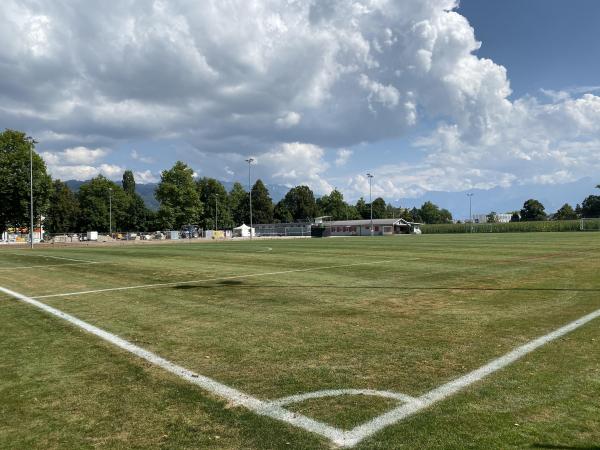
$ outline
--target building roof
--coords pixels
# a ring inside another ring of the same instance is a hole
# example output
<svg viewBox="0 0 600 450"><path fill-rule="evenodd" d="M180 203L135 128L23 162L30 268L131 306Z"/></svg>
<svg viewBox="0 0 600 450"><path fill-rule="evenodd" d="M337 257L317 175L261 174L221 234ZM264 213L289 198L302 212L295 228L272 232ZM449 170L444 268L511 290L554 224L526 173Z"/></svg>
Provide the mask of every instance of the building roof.
<svg viewBox="0 0 600 450"><path fill-rule="evenodd" d="M333 221L329 221L323 222L323 225L334 226L366 226L371 224L371 219L364 219L362 220L353 220ZM409 222L405 220L400 218L395 219L389 218L391 219L373 219L372 223L375 225L385 226L402 225L406 226L409 225L417 225L417 223Z"/></svg>
<svg viewBox="0 0 600 450"><path fill-rule="evenodd" d="M251 228L245 224L243 224L239 226L234 228L234 230L248 230Z"/></svg>

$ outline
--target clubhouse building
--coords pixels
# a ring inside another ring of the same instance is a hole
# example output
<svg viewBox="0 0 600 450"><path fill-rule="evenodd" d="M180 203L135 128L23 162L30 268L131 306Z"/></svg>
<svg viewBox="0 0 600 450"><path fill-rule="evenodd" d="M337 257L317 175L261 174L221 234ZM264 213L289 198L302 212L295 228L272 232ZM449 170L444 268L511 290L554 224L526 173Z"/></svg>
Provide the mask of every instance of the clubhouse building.
<svg viewBox="0 0 600 450"><path fill-rule="evenodd" d="M324 218L317 218L315 221L317 226L324 227L330 232L326 233L331 236L370 236L371 234L382 236L387 235L410 234L421 234L420 223L409 222L403 219L373 219L372 223L370 219L360 220L325 221ZM371 233L371 222L373 225L373 230Z"/></svg>

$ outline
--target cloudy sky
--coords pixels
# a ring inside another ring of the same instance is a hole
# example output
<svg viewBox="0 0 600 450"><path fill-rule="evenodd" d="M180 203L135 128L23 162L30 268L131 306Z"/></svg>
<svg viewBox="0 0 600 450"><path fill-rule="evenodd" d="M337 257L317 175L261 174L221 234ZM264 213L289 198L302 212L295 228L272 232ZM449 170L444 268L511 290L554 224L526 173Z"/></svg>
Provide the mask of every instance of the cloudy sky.
<svg viewBox="0 0 600 450"><path fill-rule="evenodd" d="M444 191L570 182L600 173L600 7L598 0L548 0L415 0L127 0L96 2L81 0L1 0L0 11L0 127L20 129L35 137L54 177L85 180L99 173L118 180L125 168L134 169L138 183L157 181L160 171L180 158L199 174L230 181L247 179L246 157L256 157L255 174L272 184L307 184L321 194L337 186L352 200L369 191L365 172L375 173L374 192L392 200L435 190Z"/></svg>

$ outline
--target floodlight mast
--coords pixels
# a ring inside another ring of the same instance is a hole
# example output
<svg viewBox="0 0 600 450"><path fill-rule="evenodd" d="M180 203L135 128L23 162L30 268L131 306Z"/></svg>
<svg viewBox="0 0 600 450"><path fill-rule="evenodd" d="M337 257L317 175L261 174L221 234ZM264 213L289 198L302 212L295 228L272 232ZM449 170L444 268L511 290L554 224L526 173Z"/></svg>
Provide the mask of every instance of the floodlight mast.
<svg viewBox="0 0 600 450"><path fill-rule="evenodd" d="M372 193L372 180L374 176L370 173L367 173L366 176L368 177L369 181L369 190L370 210L370 231L372 237L373 235L373 214Z"/></svg>
<svg viewBox="0 0 600 450"><path fill-rule="evenodd" d="M251 157L245 160L248 164L248 179L249 197L249 201L250 223L250 239L252 239L253 235L253 228L252 207L252 201L251 180L251 166L255 159Z"/></svg>
<svg viewBox="0 0 600 450"><path fill-rule="evenodd" d="M34 143L30 141L30 248L33 249L34 233L33 229L34 225L34 217L33 194L33 147ZM41 227L40 229L40 239L41 237Z"/></svg>
<svg viewBox="0 0 600 450"><path fill-rule="evenodd" d="M470 229L471 234L473 231L473 225L472 206L472 198L474 194L472 193L468 193L467 195L469 198L469 213Z"/></svg>
<svg viewBox="0 0 600 450"><path fill-rule="evenodd" d="M216 193L215 196L215 231L218 230L218 193Z"/></svg>
<svg viewBox="0 0 600 450"><path fill-rule="evenodd" d="M113 189L109 187L108 189L109 193L109 236L112 237L112 193Z"/></svg>

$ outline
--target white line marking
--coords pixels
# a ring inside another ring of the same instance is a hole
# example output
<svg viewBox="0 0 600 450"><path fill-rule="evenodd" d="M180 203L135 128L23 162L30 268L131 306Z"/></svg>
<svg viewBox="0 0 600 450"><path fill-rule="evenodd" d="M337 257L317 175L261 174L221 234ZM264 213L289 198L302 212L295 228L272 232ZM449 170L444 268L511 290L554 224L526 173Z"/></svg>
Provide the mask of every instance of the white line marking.
<svg viewBox="0 0 600 450"><path fill-rule="evenodd" d="M18 256L38 257L43 258L47 258L64 260L78 262L85 262L89 263L94 261L92 261L79 259L68 258L66 257L54 256L39 254L34 254L28 253L22 252L24 253L12 253L13 255Z"/></svg>
<svg viewBox="0 0 600 450"><path fill-rule="evenodd" d="M0 291L19 300L36 307L48 313L67 321L80 328L167 371L220 397L230 401L237 406L244 406L260 415L264 415L296 426L325 437L339 445L343 445L343 431L300 414L289 411L281 407L251 396L207 377L196 373L176 364L115 335L34 299L0 286Z"/></svg>
<svg viewBox="0 0 600 450"><path fill-rule="evenodd" d="M255 252L257 253L262 253L271 252L273 249L270 247L265 247L265 249L263 250L259 250Z"/></svg>
<svg viewBox="0 0 600 450"><path fill-rule="evenodd" d="M565 335L584 325L600 316L600 309L599 309L568 324L556 330L516 348L510 352L465 375L436 388L417 398L418 402L409 402L377 417L370 421L358 426L345 434L345 446L351 447L368 437L388 426L396 423L458 392L474 383L479 381L491 374L511 364L540 347Z"/></svg>
<svg viewBox="0 0 600 450"><path fill-rule="evenodd" d="M380 264L393 262L388 260L383 261L379 261L359 263L339 265L315 267L299 269L294 269L281 271L269 272L213 278L175 282L170 282L110 288L57 294L42 295L31 297L37 299L71 296L107 292L137 289L145 289L158 287L175 286L185 284L203 283L206 282L255 277L264 276L285 274L289 273L304 272L337 268L343 268L357 266Z"/></svg>
<svg viewBox="0 0 600 450"><path fill-rule="evenodd" d="M374 390L370 389L333 389L329 390L324 390L301 394L294 395L274 400L270 403L279 406L284 406L289 404L298 403L311 399L329 397L349 395L359 395L376 396L393 399L405 403L419 401L415 398L404 394L387 391Z"/></svg>
<svg viewBox="0 0 600 450"><path fill-rule="evenodd" d="M278 404L287 399L303 397L301 395L288 397L270 402L258 399L207 377L195 373L131 343L117 336L36 300L0 286L0 291L6 294L65 320L99 337L212 393L230 401L236 405L243 406L255 412L290 424L330 439L335 444L342 447L352 447L381 430L423 410L498 371L511 364L540 347L561 337L575 330L600 316L600 309L582 317L558 329L516 348L510 352L467 374L430 391L398 407L348 431L339 429L297 413L290 412ZM354 390L340 390L337 392L346 392ZM310 393L303 396L311 398Z"/></svg>
<svg viewBox="0 0 600 450"><path fill-rule="evenodd" d="M10 267L6 267L0 268L0 271L5 270L27 269L34 268L44 268L55 267L72 266L76 266L93 264L97 264L100 262L81 262L79 263L74 263L56 264L40 265L28 266Z"/></svg>

